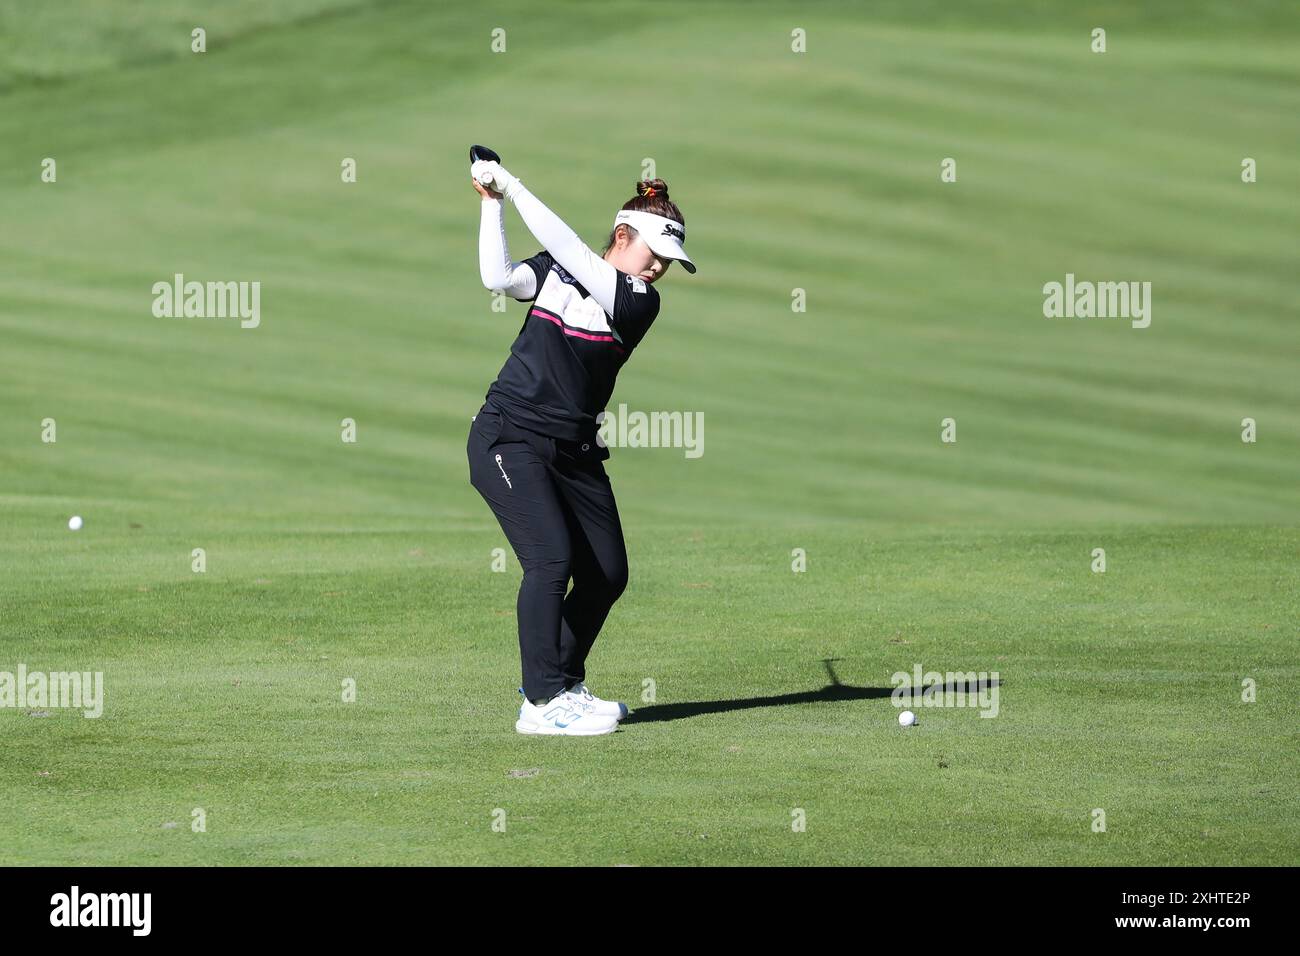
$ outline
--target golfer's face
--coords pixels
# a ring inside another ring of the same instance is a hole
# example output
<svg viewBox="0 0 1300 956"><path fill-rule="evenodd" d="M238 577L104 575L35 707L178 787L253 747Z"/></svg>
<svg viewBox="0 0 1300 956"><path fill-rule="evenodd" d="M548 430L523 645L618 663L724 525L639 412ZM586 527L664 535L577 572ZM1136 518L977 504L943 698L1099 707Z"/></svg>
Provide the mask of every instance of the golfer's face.
<svg viewBox="0 0 1300 956"><path fill-rule="evenodd" d="M636 270L634 274L637 274L646 281L653 283L665 273L671 264L672 260L659 257L647 246L639 234L630 250L635 258Z"/></svg>

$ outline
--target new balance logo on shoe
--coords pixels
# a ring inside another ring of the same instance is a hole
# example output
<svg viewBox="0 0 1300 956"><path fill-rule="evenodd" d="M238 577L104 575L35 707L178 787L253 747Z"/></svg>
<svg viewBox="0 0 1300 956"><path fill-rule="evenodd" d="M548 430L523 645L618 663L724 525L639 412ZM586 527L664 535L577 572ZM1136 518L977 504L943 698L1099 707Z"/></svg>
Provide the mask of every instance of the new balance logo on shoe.
<svg viewBox="0 0 1300 956"><path fill-rule="evenodd" d="M577 715L572 714L572 708L567 705L561 705L555 706L546 711L543 718L554 723L556 727L563 728L567 727ZM565 717L570 718L565 721Z"/></svg>

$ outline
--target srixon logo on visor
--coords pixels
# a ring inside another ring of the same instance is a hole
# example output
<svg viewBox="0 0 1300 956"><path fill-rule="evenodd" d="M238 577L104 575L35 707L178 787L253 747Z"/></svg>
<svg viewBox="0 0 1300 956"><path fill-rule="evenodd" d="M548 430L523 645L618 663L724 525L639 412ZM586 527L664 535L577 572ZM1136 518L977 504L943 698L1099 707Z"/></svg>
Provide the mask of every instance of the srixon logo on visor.
<svg viewBox="0 0 1300 956"><path fill-rule="evenodd" d="M684 242L685 238L685 233L683 229L670 223L665 223L663 230L662 235L670 235L675 237L680 241Z"/></svg>

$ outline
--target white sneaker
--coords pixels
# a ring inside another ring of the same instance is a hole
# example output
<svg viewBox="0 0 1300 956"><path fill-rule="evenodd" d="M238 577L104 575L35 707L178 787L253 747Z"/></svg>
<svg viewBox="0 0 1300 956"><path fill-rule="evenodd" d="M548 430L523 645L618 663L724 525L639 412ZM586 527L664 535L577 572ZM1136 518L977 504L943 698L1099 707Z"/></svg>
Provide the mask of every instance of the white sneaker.
<svg viewBox="0 0 1300 956"><path fill-rule="evenodd" d="M589 706L582 705L568 692L562 692L540 707L525 699L521 706L515 728L518 733L534 735L572 735L576 736L599 735L611 733L617 729L618 722L615 718L594 713Z"/></svg>
<svg viewBox="0 0 1300 956"><path fill-rule="evenodd" d="M568 690L568 694L591 714L608 717L612 717L617 721L622 719L628 715L629 711L626 705L621 702L604 700L596 696L581 682Z"/></svg>

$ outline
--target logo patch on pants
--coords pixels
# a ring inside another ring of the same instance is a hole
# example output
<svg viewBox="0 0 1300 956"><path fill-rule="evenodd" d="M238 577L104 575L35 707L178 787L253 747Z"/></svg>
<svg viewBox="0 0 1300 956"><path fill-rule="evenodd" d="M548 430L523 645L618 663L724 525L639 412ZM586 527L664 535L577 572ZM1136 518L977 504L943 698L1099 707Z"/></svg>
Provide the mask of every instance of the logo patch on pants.
<svg viewBox="0 0 1300 956"><path fill-rule="evenodd" d="M507 474L504 469L502 462L502 456L498 453L495 457L495 460L501 472L502 476L506 481L509 488L513 487Z"/></svg>

